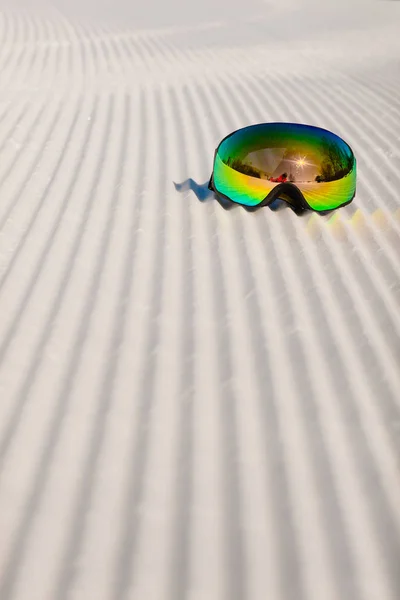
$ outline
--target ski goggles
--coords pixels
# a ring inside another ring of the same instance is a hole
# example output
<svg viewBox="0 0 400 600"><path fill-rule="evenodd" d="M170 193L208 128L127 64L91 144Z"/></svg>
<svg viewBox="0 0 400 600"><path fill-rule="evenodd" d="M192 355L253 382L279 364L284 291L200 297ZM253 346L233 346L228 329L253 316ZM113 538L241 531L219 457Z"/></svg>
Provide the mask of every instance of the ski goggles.
<svg viewBox="0 0 400 600"><path fill-rule="evenodd" d="M323 213L343 206L351 202L355 196L356 188L356 159L350 146L341 138L327 130L309 125L277 122L249 126L231 133L221 141L215 152L213 171L209 184L209 189L232 202L245 206L250 209L269 205L278 198L284 200L296 211L300 211L309 209Z"/></svg>

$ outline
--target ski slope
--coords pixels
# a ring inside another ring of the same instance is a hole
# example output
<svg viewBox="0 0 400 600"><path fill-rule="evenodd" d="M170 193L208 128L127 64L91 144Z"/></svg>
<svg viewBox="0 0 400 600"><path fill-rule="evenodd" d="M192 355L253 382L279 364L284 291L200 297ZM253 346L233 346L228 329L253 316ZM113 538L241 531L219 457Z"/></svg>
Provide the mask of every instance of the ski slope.
<svg viewBox="0 0 400 600"><path fill-rule="evenodd" d="M140 5L126 0L0 0L0 600L398 600L400 596L400 310L400 2L348 1L325 7L313 2L198 2L150 0ZM227 211L207 189L215 147L231 131L248 124L270 121L294 121L329 128L351 144L358 162L358 193L353 203L325 217L310 213L298 218L290 209L249 212L238 206Z"/></svg>

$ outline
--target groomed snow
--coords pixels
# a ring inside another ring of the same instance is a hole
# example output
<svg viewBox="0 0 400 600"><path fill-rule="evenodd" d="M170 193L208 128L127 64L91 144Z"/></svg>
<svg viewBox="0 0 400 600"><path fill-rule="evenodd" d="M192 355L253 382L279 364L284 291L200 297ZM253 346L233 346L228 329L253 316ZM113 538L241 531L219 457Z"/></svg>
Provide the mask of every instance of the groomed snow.
<svg viewBox="0 0 400 600"><path fill-rule="evenodd" d="M399 309L400 239L400 2L298 2L154 0L0 0L0 600L398 600L400 596L400 313ZM247 212L239 207L226 211L207 190L215 146L227 133L247 124L280 120L307 123L331 129L349 142L358 160L358 187L355 202L329 216L297 216L290 210Z"/></svg>

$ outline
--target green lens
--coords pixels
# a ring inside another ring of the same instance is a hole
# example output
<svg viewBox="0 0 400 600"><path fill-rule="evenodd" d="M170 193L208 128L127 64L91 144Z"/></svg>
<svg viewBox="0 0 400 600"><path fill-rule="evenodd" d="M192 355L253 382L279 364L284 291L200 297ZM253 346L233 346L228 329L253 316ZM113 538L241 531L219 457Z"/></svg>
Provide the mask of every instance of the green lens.
<svg viewBox="0 0 400 600"><path fill-rule="evenodd" d="M331 210L349 202L354 197L356 186L356 162L351 148L339 137L327 130L307 125L283 123L271 123L251 126L235 132L223 140L219 146L215 158L213 176L215 189L235 202L249 206L257 206L279 183L290 182L299 188L310 207L318 211Z"/></svg>

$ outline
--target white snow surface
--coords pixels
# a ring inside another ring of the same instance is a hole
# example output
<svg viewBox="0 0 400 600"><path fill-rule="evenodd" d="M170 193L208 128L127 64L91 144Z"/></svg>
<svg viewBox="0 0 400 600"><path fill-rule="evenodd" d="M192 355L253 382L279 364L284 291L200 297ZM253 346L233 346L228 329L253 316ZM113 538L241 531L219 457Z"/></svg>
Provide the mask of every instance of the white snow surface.
<svg viewBox="0 0 400 600"><path fill-rule="evenodd" d="M399 309L400 237L400 2L337 2L169 0L0 0L0 600L398 600L400 596L400 313ZM353 148L358 162L358 193L352 204L329 215L296 215L289 209L248 212L239 206L227 211L207 189L215 147L226 134L244 125L270 121L293 121L325 127L343 136Z"/></svg>

